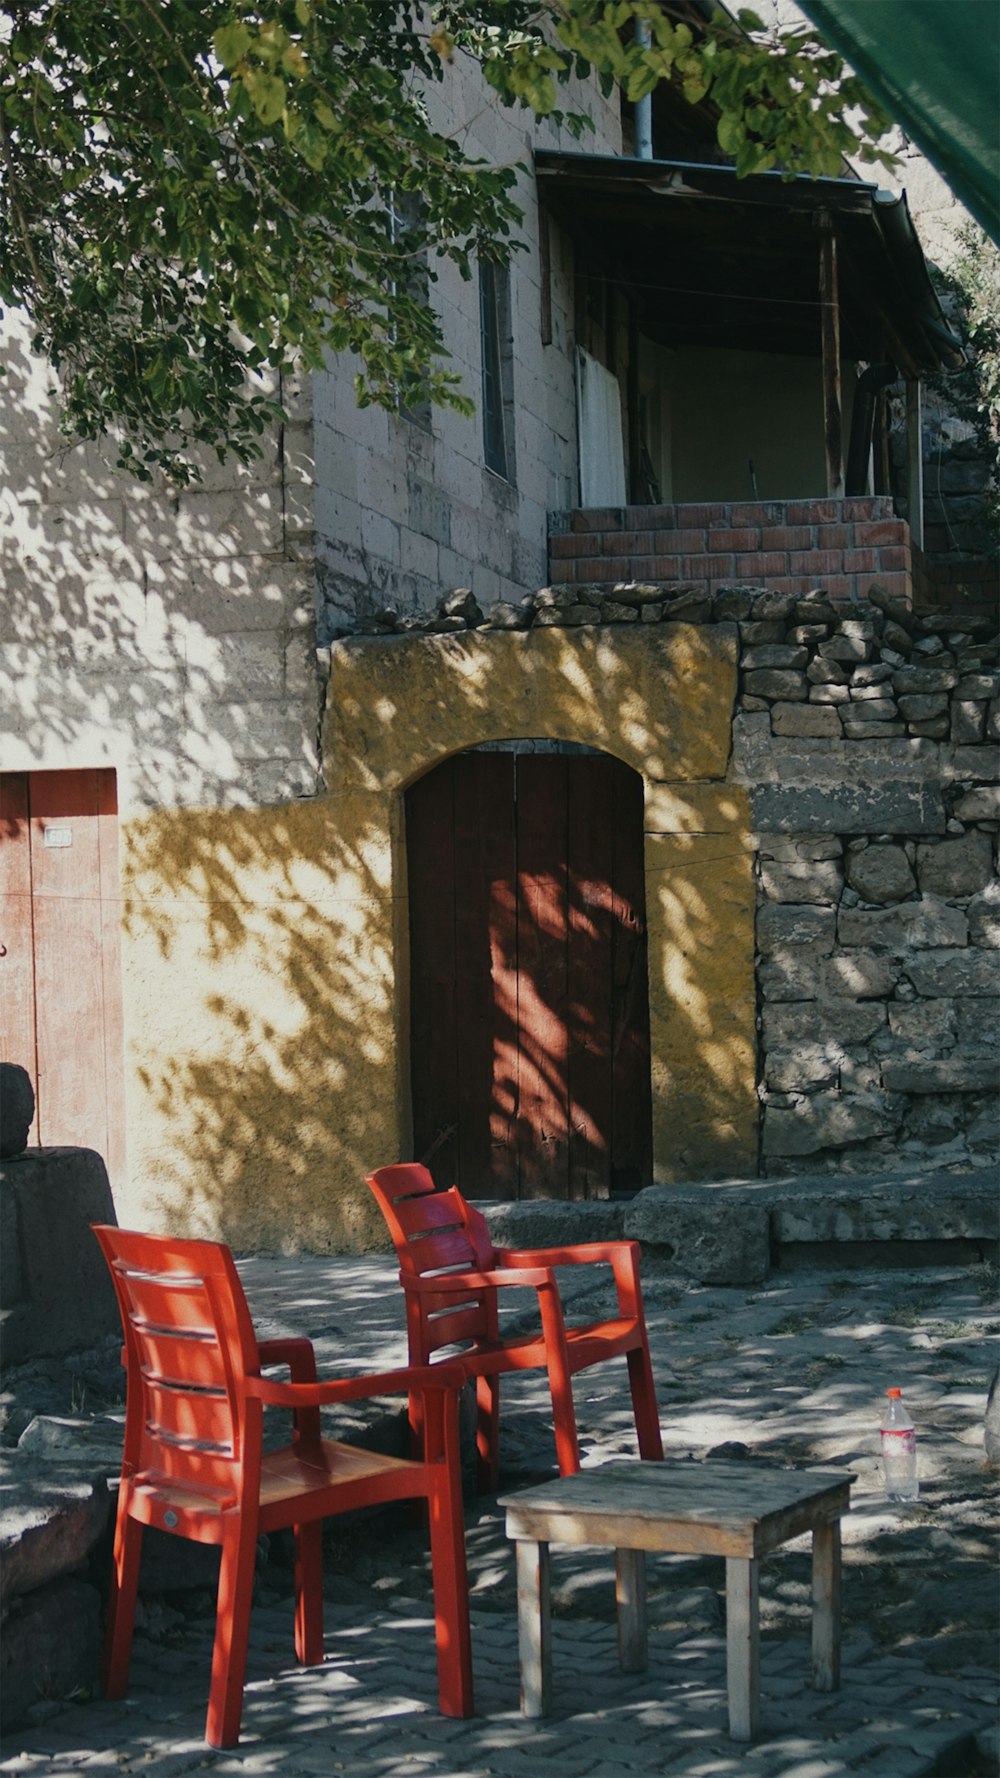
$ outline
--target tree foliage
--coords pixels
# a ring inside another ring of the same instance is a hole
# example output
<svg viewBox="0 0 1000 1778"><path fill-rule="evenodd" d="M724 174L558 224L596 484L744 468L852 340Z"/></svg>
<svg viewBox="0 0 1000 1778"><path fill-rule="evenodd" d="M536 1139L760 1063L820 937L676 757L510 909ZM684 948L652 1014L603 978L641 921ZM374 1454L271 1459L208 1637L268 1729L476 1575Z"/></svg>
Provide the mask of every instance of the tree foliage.
<svg viewBox="0 0 1000 1778"><path fill-rule="evenodd" d="M635 101L665 79L717 107L719 143L742 175L775 166L786 172L835 173L845 151L885 160L876 140L888 122L810 28L772 39L751 12L706 27L684 0L172 0L27 0L0 10L0 301L29 312L35 345L59 371L64 430L78 438L115 437L121 464L147 480L157 468L180 485L192 478L199 446L248 461L276 408L267 373L319 365L328 350L359 355L358 399L408 407L428 398L468 408L414 265L449 259L467 278L476 252L509 253L519 216L512 194L517 169L477 163L429 121L425 95L461 55L476 59L497 102L523 105L580 133L587 120L572 110L572 82L594 73ZM648 21L648 43L636 41L635 20Z"/></svg>
<svg viewBox="0 0 1000 1778"><path fill-rule="evenodd" d="M995 548L1000 529L1000 249L971 218L957 227L954 253L947 269L934 268L934 282L966 344L967 361L960 369L940 373L930 381L933 389L945 398L949 411L972 426L977 454L989 468L990 483L984 498L984 514L990 529L989 547Z"/></svg>

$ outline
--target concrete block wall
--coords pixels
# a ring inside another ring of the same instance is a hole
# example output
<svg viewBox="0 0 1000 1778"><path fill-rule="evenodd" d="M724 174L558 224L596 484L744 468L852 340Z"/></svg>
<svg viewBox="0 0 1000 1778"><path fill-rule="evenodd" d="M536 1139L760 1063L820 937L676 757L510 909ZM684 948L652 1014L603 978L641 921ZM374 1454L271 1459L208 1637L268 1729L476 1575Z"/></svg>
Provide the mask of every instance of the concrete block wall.
<svg viewBox="0 0 1000 1778"><path fill-rule="evenodd" d="M803 595L821 586L828 597L845 603L864 597L875 579L888 594L909 604L912 594L912 561L908 526L895 516L890 496L762 502L712 502L556 513L550 522L549 575L553 585L643 581L686 584L711 594L734 583L749 583L779 593Z"/></svg>
<svg viewBox="0 0 1000 1778"><path fill-rule="evenodd" d="M385 613L401 619L433 612L442 595L469 586L485 611L499 602L516 603L547 579L547 513L576 499L577 473L573 331L573 266L570 245L554 225L550 229L548 290L544 292L537 195L531 173L521 170L514 195L524 214L511 274L514 401L514 469L510 482L484 467L478 282L467 282L447 263L431 267L430 301L439 314L451 369L477 407L470 418L436 408L426 424L356 404L352 383L358 367L346 354L315 379L319 642L365 629ZM451 133L467 117L462 146L491 165L530 165L533 146L572 148L579 145L557 125L532 126L526 113L505 110L489 95L475 66L460 55L428 97L433 120ZM620 109L601 98L594 87L580 87L566 103L589 114L595 127L586 144L593 153L621 151ZM551 339L543 338L543 305L551 312Z"/></svg>
<svg viewBox="0 0 1000 1778"><path fill-rule="evenodd" d="M320 685L315 654L310 387L286 386L282 394L295 418L265 439L264 455L246 470L204 455L201 482L178 494L115 472L110 446L69 445L55 427L53 373L31 353L24 318L8 313L3 322L6 374L0 420L5 477L0 506L0 770L21 772L113 766L118 774L119 808L252 805L316 794Z"/></svg>

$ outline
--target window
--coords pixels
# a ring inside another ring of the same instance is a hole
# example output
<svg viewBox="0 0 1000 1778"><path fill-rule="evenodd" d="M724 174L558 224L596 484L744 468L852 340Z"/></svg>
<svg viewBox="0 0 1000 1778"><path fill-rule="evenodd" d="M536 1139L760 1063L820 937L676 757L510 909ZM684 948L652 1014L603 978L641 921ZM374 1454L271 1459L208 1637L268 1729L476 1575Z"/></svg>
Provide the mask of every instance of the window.
<svg viewBox="0 0 1000 1778"><path fill-rule="evenodd" d="M388 212L389 230L393 242L408 261L406 273L394 282L394 288L423 305L427 306L429 282L426 251L422 248L414 250L411 237L420 220L420 197L415 193L396 189L391 196ZM432 407L428 397L408 405L401 393L397 396L397 406L400 416L429 432L432 426Z"/></svg>
<svg viewBox="0 0 1000 1778"><path fill-rule="evenodd" d="M489 260L481 260L479 277L482 366L482 403L484 454L487 467L510 482L514 481L513 376L513 352L509 274L507 268Z"/></svg>

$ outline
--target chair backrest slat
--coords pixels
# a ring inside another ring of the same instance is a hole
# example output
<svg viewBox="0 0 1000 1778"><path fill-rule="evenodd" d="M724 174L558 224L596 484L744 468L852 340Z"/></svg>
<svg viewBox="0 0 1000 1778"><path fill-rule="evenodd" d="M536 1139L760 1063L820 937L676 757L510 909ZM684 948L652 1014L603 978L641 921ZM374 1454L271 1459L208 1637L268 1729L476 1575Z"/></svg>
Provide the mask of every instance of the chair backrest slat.
<svg viewBox="0 0 1000 1778"><path fill-rule="evenodd" d="M494 1253L485 1219L467 1204L456 1186L437 1193L429 1171L419 1163L401 1163L378 1169L367 1181L381 1208L395 1246L402 1277L441 1278L442 1294L422 1293L411 1315L411 1359L419 1362L446 1346L496 1340L497 1331L496 1290L491 1286L464 1295L457 1303L445 1290L449 1270L489 1270ZM419 1342L415 1331L419 1324Z"/></svg>
<svg viewBox="0 0 1000 1778"><path fill-rule="evenodd" d="M237 1379L259 1371L256 1342L242 1288L229 1250L217 1243L165 1239L107 1227L94 1228L108 1260L122 1315L128 1365L126 1459L136 1474L162 1477L231 1497L239 1488L244 1451L244 1409Z"/></svg>

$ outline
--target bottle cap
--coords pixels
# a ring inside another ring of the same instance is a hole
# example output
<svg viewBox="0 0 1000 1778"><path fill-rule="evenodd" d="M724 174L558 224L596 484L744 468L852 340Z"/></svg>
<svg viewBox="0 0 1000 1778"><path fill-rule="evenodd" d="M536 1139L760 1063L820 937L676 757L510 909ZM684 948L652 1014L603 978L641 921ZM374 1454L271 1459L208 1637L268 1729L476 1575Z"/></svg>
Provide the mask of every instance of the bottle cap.
<svg viewBox="0 0 1000 1778"><path fill-rule="evenodd" d="M891 1387L887 1389L887 1396L891 1398L899 1398L901 1395L901 1389L897 1387Z"/></svg>

